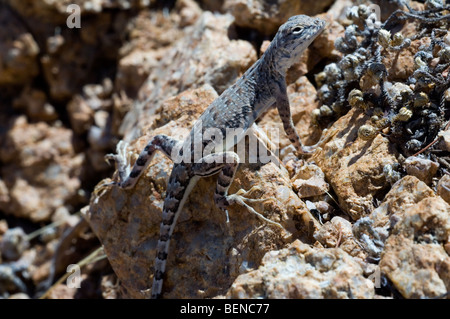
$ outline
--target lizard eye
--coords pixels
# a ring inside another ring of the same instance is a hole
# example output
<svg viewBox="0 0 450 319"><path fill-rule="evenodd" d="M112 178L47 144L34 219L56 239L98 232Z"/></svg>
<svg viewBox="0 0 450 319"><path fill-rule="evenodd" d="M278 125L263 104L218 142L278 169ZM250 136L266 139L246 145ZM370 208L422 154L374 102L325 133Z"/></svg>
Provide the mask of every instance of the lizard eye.
<svg viewBox="0 0 450 319"><path fill-rule="evenodd" d="M292 29L292 33L297 34L301 32L302 30L302 28L300 27L294 27L296 28Z"/></svg>

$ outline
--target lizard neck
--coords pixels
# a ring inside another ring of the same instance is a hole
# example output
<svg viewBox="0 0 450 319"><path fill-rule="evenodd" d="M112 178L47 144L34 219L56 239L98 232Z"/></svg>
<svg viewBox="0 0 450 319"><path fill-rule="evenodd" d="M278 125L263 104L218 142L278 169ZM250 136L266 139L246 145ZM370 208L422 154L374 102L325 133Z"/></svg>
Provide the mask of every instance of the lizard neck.
<svg viewBox="0 0 450 319"><path fill-rule="evenodd" d="M263 67L271 71L273 75L278 75L284 78L289 67L293 64L291 60L292 60L291 55L287 50L280 46L276 38L271 42L271 43L261 58L261 63Z"/></svg>

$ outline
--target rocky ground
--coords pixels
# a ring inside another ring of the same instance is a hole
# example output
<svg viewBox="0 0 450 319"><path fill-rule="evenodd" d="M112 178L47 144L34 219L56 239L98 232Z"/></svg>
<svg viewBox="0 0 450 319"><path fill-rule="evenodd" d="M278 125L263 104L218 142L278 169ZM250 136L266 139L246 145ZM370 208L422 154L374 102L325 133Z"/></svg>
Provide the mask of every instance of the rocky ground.
<svg viewBox="0 0 450 319"><path fill-rule="evenodd" d="M288 74L287 81L293 119L302 140L309 146L322 138L319 149L311 156L298 159L284 134L276 109L268 111L257 123L263 132L280 129L279 154L282 165L241 163L229 193L250 189L246 197L267 200L252 204L254 209L284 228L265 223L242 207L233 205L229 210L230 223L213 203L214 177L202 179L193 190L179 218L171 244L164 290L165 298L447 298L450 287L450 143L448 125L450 98L450 7L439 1L261 0L183 0L171 1L119 0L26 1L0 0L0 298L145 298L152 283L154 255L171 162L159 153L132 191L104 185L115 177L115 168L104 160L106 154L114 152L120 139L129 144L123 151L132 163L151 137L159 133L181 138L209 104L251 66L264 51L280 25L294 14L315 15L327 20L327 27ZM75 21L66 8L73 3L80 9L80 28L68 28L67 20ZM378 21L370 8L381 8ZM405 13L391 14L400 8Z"/></svg>

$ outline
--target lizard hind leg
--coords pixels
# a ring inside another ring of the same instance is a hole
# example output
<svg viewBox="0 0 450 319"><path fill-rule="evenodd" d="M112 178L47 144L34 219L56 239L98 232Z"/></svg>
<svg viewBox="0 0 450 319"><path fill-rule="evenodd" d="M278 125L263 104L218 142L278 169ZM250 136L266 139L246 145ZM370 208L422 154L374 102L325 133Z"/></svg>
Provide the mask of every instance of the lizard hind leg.
<svg viewBox="0 0 450 319"><path fill-rule="evenodd" d="M242 196L256 189L262 189L258 186L254 186L248 191L241 189L235 194L228 195L228 190L233 180L239 164L239 156L233 152L224 152L222 153L216 153L208 155L201 159L201 161L193 165L193 174L199 176L210 176L219 173L218 175L214 198L217 207L224 211L228 222L229 222L228 210L227 209L229 205L238 204L248 209L252 213L256 215L262 220L278 227L284 229L280 224L265 217L245 202L253 203L258 202L265 202L277 199L273 198L253 199Z"/></svg>

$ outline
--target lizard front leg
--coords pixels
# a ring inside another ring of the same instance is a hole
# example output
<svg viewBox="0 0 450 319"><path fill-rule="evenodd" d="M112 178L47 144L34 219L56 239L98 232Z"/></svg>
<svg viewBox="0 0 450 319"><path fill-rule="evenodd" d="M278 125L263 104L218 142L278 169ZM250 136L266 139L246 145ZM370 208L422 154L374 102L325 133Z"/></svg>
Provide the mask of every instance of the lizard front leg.
<svg viewBox="0 0 450 319"><path fill-rule="evenodd" d="M265 217L259 213L246 203L246 201L253 202L272 200L274 198L258 199L250 199L240 195L247 193L241 189L235 194L228 195L228 190L233 180L239 164L239 155L230 151L211 154L204 157L197 163L193 164L192 173L197 176L210 176L219 173L218 175L214 198L217 207L225 212L228 220L228 214L227 207L233 204L238 204L245 207L264 221L279 227L284 230L284 229L280 224Z"/></svg>
<svg viewBox="0 0 450 319"><path fill-rule="evenodd" d="M118 168L119 179L118 185L123 188L129 188L133 187L145 169L151 161L156 151L160 151L172 160L172 152L175 146L181 142L166 135L161 134L154 136L142 151L131 170L130 170L124 154L118 150L118 154L108 154L105 158L114 160L117 164Z"/></svg>
<svg viewBox="0 0 450 319"><path fill-rule="evenodd" d="M286 133L290 141L296 149L300 154L306 154L313 153L319 144L322 140L314 145L310 146L304 146L302 143L293 123L291 113L289 100L286 89L286 87L283 83L276 96L276 105Z"/></svg>

